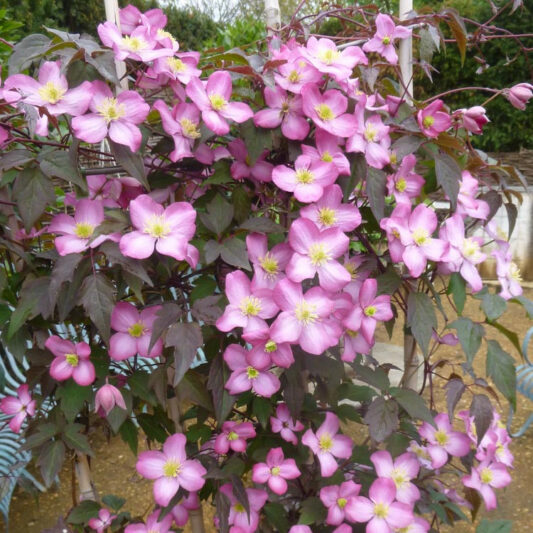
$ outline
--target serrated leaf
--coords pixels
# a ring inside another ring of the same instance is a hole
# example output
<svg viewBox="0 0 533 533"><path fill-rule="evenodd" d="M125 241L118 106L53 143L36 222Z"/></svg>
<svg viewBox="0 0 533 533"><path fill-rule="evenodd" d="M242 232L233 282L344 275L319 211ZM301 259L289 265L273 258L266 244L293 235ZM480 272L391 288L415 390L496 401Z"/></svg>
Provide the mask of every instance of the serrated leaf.
<svg viewBox="0 0 533 533"><path fill-rule="evenodd" d="M397 430L399 424L398 411L398 404L393 400L386 400L382 397L377 397L370 405L364 419L365 422L369 427L370 436L378 442L382 442L394 432Z"/></svg>
<svg viewBox="0 0 533 533"><path fill-rule="evenodd" d="M199 299L194 302L191 311L191 313L197 320L209 325L215 324L216 320L222 315L223 311L219 305L222 295L214 295Z"/></svg>
<svg viewBox="0 0 533 533"><path fill-rule="evenodd" d="M168 327L177 322L183 313L182 309L176 304L167 302L162 305L161 309L157 311L156 316L157 317L153 324L151 337L148 350L148 354L150 352L157 341L166 330Z"/></svg>
<svg viewBox="0 0 533 533"><path fill-rule="evenodd" d="M79 385L71 379L59 386L56 392L56 396L60 401L60 407L65 416L68 421L73 421L78 413L81 411L86 402L90 402L92 395L92 386L81 386Z"/></svg>
<svg viewBox="0 0 533 533"><path fill-rule="evenodd" d="M321 524L325 520L326 516L326 510L320 499L315 497L311 497L303 501L301 507L301 512L298 524L308 525L315 524Z"/></svg>
<svg viewBox="0 0 533 533"><path fill-rule="evenodd" d="M455 272L451 274L447 291L447 294L451 294L458 313L460 315L462 314L466 300L466 285L465 281L459 273Z"/></svg>
<svg viewBox="0 0 533 533"><path fill-rule="evenodd" d="M80 430L84 427L80 424L72 424L66 427L62 435L63 441L71 448L87 455L94 456L92 451L88 440L86 435L80 433Z"/></svg>
<svg viewBox="0 0 533 533"><path fill-rule="evenodd" d="M15 149L8 152L3 153L0 159L0 171L4 172L3 171L11 169L17 166L21 166L26 164L34 159L32 152L26 149Z"/></svg>
<svg viewBox="0 0 533 533"><path fill-rule="evenodd" d="M358 364L354 364L353 367L358 379L359 379L370 385L375 387L383 391L388 391L390 386L390 382L386 372L381 368L372 369L371 367Z"/></svg>
<svg viewBox="0 0 533 533"><path fill-rule="evenodd" d="M42 476L46 486L50 488L61 468L62 467L65 455L65 444L61 441L57 440L52 442L44 448L39 457L38 462Z"/></svg>
<svg viewBox="0 0 533 533"><path fill-rule="evenodd" d="M179 323L171 326L167 334L166 341L166 346L174 346L174 379L173 384L174 388L180 382L184 375L190 367L196 356L198 349L203 345L203 339L200 327L197 323Z"/></svg>
<svg viewBox="0 0 533 533"><path fill-rule="evenodd" d="M87 183L82 177L77 166L73 164L70 154L68 152L61 150L55 150L42 153L41 154L38 159L40 162L40 167L43 173L50 178L55 177L59 178L65 181L74 183L83 190L87 192Z"/></svg>
<svg viewBox="0 0 533 533"><path fill-rule="evenodd" d="M72 509L67 518L68 523L79 525L83 524L87 524L90 519L97 517L100 509L100 505L96 502L91 500L85 500Z"/></svg>
<svg viewBox="0 0 533 533"><path fill-rule="evenodd" d="M466 389L466 387L461 379L454 378L449 381L445 386L446 392L446 400L449 418L453 420L453 414L456 406L463 394Z"/></svg>
<svg viewBox="0 0 533 533"><path fill-rule="evenodd" d="M391 387L390 393L404 410L413 418L422 420L434 426L435 424L434 419L423 398L413 390L406 388Z"/></svg>
<svg viewBox="0 0 533 533"><path fill-rule="evenodd" d="M220 236L232 221L234 212L234 207L230 204L221 196L217 194L213 199L206 207L206 213L200 213L199 215L200 219L205 226L216 235Z"/></svg>
<svg viewBox="0 0 533 533"><path fill-rule="evenodd" d="M503 350L498 342L494 340L490 340L486 342L488 346L487 353L486 370L487 374L493 381L496 386L504 396L516 410L516 372L513 359L508 353Z"/></svg>
<svg viewBox="0 0 533 533"><path fill-rule="evenodd" d="M447 154L443 153L438 153L434 155L435 163L435 171L438 184L441 186L450 201L451 207L453 211L456 209L458 195L460 186L460 182L462 175L461 169L455 160Z"/></svg>
<svg viewBox="0 0 533 533"><path fill-rule="evenodd" d="M45 443L51 440L58 432L58 428L55 424L51 423L45 423L38 426L38 430L37 432L25 437L25 440L20 449L27 450L32 449Z"/></svg>
<svg viewBox="0 0 533 533"><path fill-rule="evenodd" d="M489 321L493 321L498 319L505 311L507 307L506 300L499 295L487 292L483 296L481 307Z"/></svg>
<svg viewBox="0 0 533 533"><path fill-rule="evenodd" d="M8 63L9 67L9 75L12 75L21 72L28 67L31 61L46 52L52 40L41 34L31 34L24 38L14 46L13 51L9 57Z"/></svg>
<svg viewBox="0 0 533 533"><path fill-rule="evenodd" d="M410 328L415 339L420 346L423 353L427 356L429 348L429 343L431 339L433 331L437 326L437 320L432 302L430 298L427 294L419 292L411 292L408 297L408 304L407 323Z"/></svg>
<svg viewBox="0 0 533 533"><path fill-rule="evenodd" d="M471 365L475 356L477 353L481 344L482 338L485 334L484 329L480 324L474 323L471 319L464 317L460 317L448 326L456 329L458 338L462 348L466 355L468 364Z"/></svg>
<svg viewBox="0 0 533 533"><path fill-rule="evenodd" d="M469 410L469 414L474 417L475 429L476 427L477 442L480 443L487 430L489 429L493 419L494 411L489 398L483 394L475 394L472 400Z"/></svg>
<svg viewBox="0 0 533 533"><path fill-rule="evenodd" d="M117 163L124 168L127 173L141 183L145 189L149 191L150 189L146 176L144 162L140 153L133 153L130 148L124 145L116 143L110 140L110 147Z"/></svg>
<svg viewBox="0 0 533 533"><path fill-rule="evenodd" d="M262 217L254 217L249 219L240 225L240 229L243 229L251 232L268 233L280 233L284 232L284 228L269 218L264 216Z"/></svg>
<svg viewBox="0 0 533 533"><path fill-rule="evenodd" d="M223 242L221 246L221 256L224 261L229 264L236 267L248 270L251 270L250 264L248 259L248 255L245 242L235 237L231 237Z"/></svg>
<svg viewBox="0 0 533 533"><path fill-rule="evenodd" d="M107 277L102 274L98 273L88 276L83 282L80 293L80 301L90 318L97 328L104 341L107 343L110 335L110 326L111 314L115 304L114 295L115 291L114 287Z"/></svg>
<svg viewBox="0 0 533 533"><path fill-rule="evenodd" d="M118 512L124 505L126 501L125 499L118 496L112 495L104 495L102 498L102 503L108 507L115 512Z"/></svg>

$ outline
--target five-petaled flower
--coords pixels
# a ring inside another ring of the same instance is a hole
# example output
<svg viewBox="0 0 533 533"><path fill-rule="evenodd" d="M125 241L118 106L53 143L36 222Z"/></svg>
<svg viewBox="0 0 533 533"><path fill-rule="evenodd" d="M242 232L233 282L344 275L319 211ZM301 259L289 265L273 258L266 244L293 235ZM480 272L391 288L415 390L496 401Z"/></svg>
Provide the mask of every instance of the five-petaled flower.
<svg viewBox="0 0 533 533"><path fill-rule="evenodd" d="M34 416L36 408L36 401L32 399L32 397L29 391L29 387L26 383L18 387L16 391L16 396L6 396L0 400L0 411L7 415L12 417L9 422L9 426L14 433L19 433L25 418Z"/></svg>
<svg viewBox="0 0 533 533"><path fill-rule="evenodd" d="M89 359L91 350L88 344L84 342L76 343L62 339L59 336L53 335L46 340L45 347L53 353L55 357L51 364L50 371L50 376L58 381L64 381L72 377L75 382L81 386L86 386L92 384L95 378L95 369L93 364Z"/></svg>

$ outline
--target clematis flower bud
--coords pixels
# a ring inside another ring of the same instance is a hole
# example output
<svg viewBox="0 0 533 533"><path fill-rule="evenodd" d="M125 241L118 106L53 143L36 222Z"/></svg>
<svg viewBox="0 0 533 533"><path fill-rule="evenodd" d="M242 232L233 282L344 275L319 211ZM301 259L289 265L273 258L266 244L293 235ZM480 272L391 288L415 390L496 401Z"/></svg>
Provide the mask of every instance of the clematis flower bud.
<svg viewBox="0 0 533 533"><path fill-rule="evenodd" d="M126 410L126 406L122 395L118 389L112 385L106 382L106 384L98 390L95 396L95 412L104 411L106 416L109 415L110 411L116 406Z"/></svg>
<svg viewBox="0 0 533 533"><path fill-rule="evenodd" d="M532 98L533 94L533 85L528 83L521 83L514 86L507 90L505 94L511 104L517 109L524 110L528 101Z"/></svg>

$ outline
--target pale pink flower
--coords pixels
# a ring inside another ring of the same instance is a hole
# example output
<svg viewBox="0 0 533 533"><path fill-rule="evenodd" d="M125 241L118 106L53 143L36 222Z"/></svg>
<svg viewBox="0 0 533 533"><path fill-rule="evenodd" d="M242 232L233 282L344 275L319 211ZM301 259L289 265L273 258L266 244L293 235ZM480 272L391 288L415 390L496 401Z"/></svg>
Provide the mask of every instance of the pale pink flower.
<svg viewBox="0 0 533 533"><path fill-rule="evenodd" d="M459 109L453 114L453 118L457 118L458 122L468 131L475 134L482 134L483 126L489 122L489 120L486 115L486 111L484 107L480 106L475 106L465 109Z"/></svg>
<svg viewBox="0 0 533 533"><path fill-rule="evenodd" d="M324 421L315 433L309 428L302 437L302 444L308 446L316 456L320 464L322 477L328 477L334 474L338 468L336 458L346 459L351 458L353 442L349 437L338 433L339 429L339 421L336 415L327 411Z"/></svg>
<svg viewBox="0 0 533 533"><path fill-rule="evenodd" d="M471 474L462 477L462 483L467 487L477 490L481 495L484 501L487 510L494 510L497 506L497 500L493 488L503 488L511 483L511 478L504 464L486 460L481 462L478 466L472 468Z"/></svg>
<svg viewBox="0 0 533 533"><path fill-rule="evenodd" d="M128 146L133 153L139 149L142 139L141 131L137 125L145 120L149 111L149 106L137 92L127 90L122 92L115 98L110 89L104 82L98 80L92 82L93 94L89 106L91 112L84 115L75 117L72 121L72 127L77 138L92 144L100 142L108 135L116 143Z"/></svg>
<svg viewBox="0 0 533 533"><path fill-rule="evenodd" d="M9 416L14 415L9 422L10 429L15 433L19 433L22 425L27 416L34 416L36 408L36 401L32 399L27 383L18 387L16 391L16 396L6 396L0 400L0 411Z"/></svg>
<svg viewBox="0 0 533 533"><path fill-rule="evenodd" d="M267 235L258 233L251 233L246 237L246 241L248 256L254 268L254 276L252 282L252 289L263 288L274 289L278 281L284 277L284 270L290 259L292 251L288 243L282 243L275 245L269 252L268 248Z"/></svg>
<svg viewBox="0 0 533 533"><path fill-rule="evenodd" d="M138 523L127 525L123 533L168 533L172 525L173 516L169 514L159 521L160 510L156 510L147 517L146 524Z"/></svg>
<svg viewBox="0 0 533 533"><path fill-rule="evenodd" d="M511 249L507 246L494 250L491 254L496 260L496 272L502 289L499 295L506 300L520 295L523 293L523 289L521 285L522 279L519 267L517 265L513 260Z"/></svg>
<svg viewBox="0 0 533 533"><path fill-rule="evenodd" d="M320 231L312 221L306 218L300 218L292 223L289 233L289 241L294 253L286 268L287 277L292 281L297 282L314 278L317 273L320 285L325 291L335 292L340 290L351 281L351 275L336 259L348 251L349 239L341 230L335 227Z"/></svg>
<svg viewBox="0 0 533 533"><path fill-rule="evenodd" d="M394 483L391 479L383 478L378 478L371 485L369 491L369 498L361 496L357 496L350 498L345 508L346 515L351 522L368 522L366 529L366 533L393 533L395 530L406 527L413 521L413 515L411 507L403 503L395 501L396 497L396 488Z"/></svg>
<svg viewBox="0 0 533 533"><path fill-rule="evenodd" d="M417 118L419 126L423 134L431 138L436 138L440 133L445 131L451 127L451 120L450 115L442 110L444 105L443 100L437 99L423 109L419 110L417 114Z"/></svg>
<svg viewBox="0 0 533 533"><path fill-rule="evenodd" d="M314 161L322 161L336 168L338 174L347 175L351 175L350 164L344 153L343 149L339 146L340 138L319 128L315 132L315 140L316 148L308 145L301 145L303 155L307 155Z"/></svg>
<svg viewBox="0 0 533 533"><path fill-rule="evenodd" d="M277 85L285 90L296 94L300 94L303 87L309 83L316 83L321 80L322 74L305 59L300 56L291 61L278 66L278 71L274 75L275 80Z"/></svg>
<svg viewBox="0 0 533 533"><path fill-rule="evenodd" d="M378 14L376 18L376 32L372 39L363 45L363 51L368 52L376 52L386 59L391 65L396 65L398 61L398 57L394 45L395 39L404 39L410 37L412 32L411 29L400 26L396 26L390 16L382 14Z"/></svg>
<svg viewBox="0 0 533 533"><path fill-rule="evenodd" d="M232 485L229 483L220 486L220 492L227 497L231 505L228 520L229 524L233 526L232 533L255 533L259 524L259 512L265 504L268 498L267 491L250 488L245 488L249 504L250 512L248 513L242 504L236 498L233 493Z"/></svg>
<svg viewBox="0 0 533 533"><path fill-rule="evenodd" d="M268 154L268 149L263 152L252 165L249 157L245 143L242 139L238 138L228 144L228 149L230 153L235 159L231 166L230 171L233 178L237 180L242 180L247 177L263 183L271 181L272 171L274 166L270 163L264 160Z"/></svg>
<svg viewBox="0 0 533 533"><path fill-rule="evenodd" d="M240 102L230 102L232 87L231 77L228 71L216 71L210 75L205 86L201 80L197 78L191 78L186 88L186 92L189 97L198 107L202 113L202 117L206 125L210 130L219 135L226 135L230 128L227 120L230 119L236 122L241 123L253 117L253 112L247 104Z"/></svg>
<svg viewBox="0 0 533 533"><path fill-rule="evenodd" d="M494 421L483 437L477 449L476 456L479 461L488 460L494 460L510 468L513 468L514 457L509 448L512 440L505 427L501 425L501 421ZM477 445L477 438L475 443Z"/></svg>
<svg viewBox="0 0 533 533"><path fill-rule="evenodd" d="M88 344L84 342L74 344L70 341L62 339L54 334L46 340L45 347L53 353L55 357L51 364L50 371L51 377L58 381L64 381L72 377L75 382L81 386L86 386L92 384L95 378L95 369L93 364L89 359L91 350Z"/></svg>
<svg viewBox="0 0 533 533"><path fill-rule="evenodd" d="M295 525L290 528L289 533L313 533L310 527L306 525Z"/></svg>
<svg viewBox="0 0 533 533"><path fill-rule="evenodd" d="M289 343L277 343L271 339L270 330L266 330L252 340L252 353L251 357L255 358L262 357L266 354L272 361L274 365L284 368L289 368L294 362L294 358L291 347Z"/></svg>
<svg viewBox="0 0 533 533"><path fill-rule="evenodd" d="M240 453L245 452L247 445L246 440L256 437L256 432L252 423L250 422L245 422L225 421L222 426L222 432L216 437L213 448L216 453L223 455L227 454L230 449L235 452Z"/></svg>
<svg viewBox="0 0 533 533"><path fill-rule="evenodd" d="M189 517L189 511L198 509L200 507L200 503L197 492L190 492L187 497L182 500L175 506L173 508L171 512L172 516L177 527L182 527L186 525L188 521Z"/></svg>
<svg viewBox="0 0 533 533"><path fill-rule="evenodd" d="M395 533L427 533L430 529L430 525L428 521L418 516L414 516L411 524L404 528L394 529Z"/></svg>
<svg viewBox="0 0 533 533"><path fill-rule="evenodd" d="M389 253L393 262L397 263L401 262L405 247L402 243L400 233L404 228L405 224L411 213L411 204L406 202L402 202L397 204L389 217L383 218L380 222L380 227L385 231L387 236Z"/></svg>
<svg viewBox="0 0 533 533"><path fill-rule="evenodd" d="M265 463L258 463L254 464L252 472L252 481L255 483L267 483L269 488L277 495L282 495L286 493L288 488L287 481L298 477L302 474L296 465L295 460L291 458L285 459L282 448L278 447L270 450L267 455Z"/></svg>
<svg viewBox="0 0 533 533"><path fill-rule="evenodd" d="M276 409L276 416L271 416L270 419L271 428L273 433L279 433L282 439L295 445L298 445L298 439L295 433L303 430L304 426L301 422L292 418L289 409L285 403L279 403Z"/></svg>
<svg viewBox="0 0 533 533"><path fill-rule="evenodd" d="M255 125L263 128L275 128L281 125L282 134L287 138L293 140L304 140L308 133L310 128L308 121L302 116L303 111L302 106L302 97L298 95L289 95L280 87L266 87L264 92L265 102L268 107L257 112L254 116L254 121Z"/></svg>
<svg viewBox="0 0 533 533"><path fill-rule="evenodd" d="M121 31L125 34L131 34L136 27L142 25L152 29L156 29L163 28L167 23L167 18L163 11L158 8L149 10L143 13L135 6L129 5L119 10L119 16Z"/></svg>
<svg viewBox="0 0 533 533"><path fill-rule="evenodd" d="M520 83L503 92L504 94L515 108L522 110L525 110L526 105L533 95L533 85L529 83Z"/></svg>
<svg viewBox="0 0 533 533"><path fill-rule="evenodd" d="M166 209L161 205L155 202L150 196L143 194L131 201L129 207L132 224L135 230L122 236L119 246L123 255L137 259L144 259L152 255L154 248L161 254L170 256L179 261L185 260L188 254L188 242L194 235L196 228L195 222L196 218L196 211L188 202L176 202L169 205Z"/></svg>
<svg viewBox="0 0 533 533"><path fill-rule="evenodd" d="M272 180L280 189L293 193L296 199L304 203L309 203L318 201L322 196L324 188L334 183L338 175L336 171L331 169L330 165L324 162L313 161L309 156L301 155L296 160L293 169L283 165L279 165L274 168L272 175Z"/></svg>
<svg viewBox="0 0 533 533"><path fill-rule="evenodd" d="M344 482L339 485L331 485L320 488L320 498L323 504L328 510L326 522L329 525L340 525L345 519L345 512L344 510L349 499L350 498L359 494L361 486L350 480Z"/></svg>
<svg viewBox="0 0 533 533"><path fill-rule="evenodd" d="M489 214L490 208L486 201L476 198L479 187L479 181L475 178L467 171L462 171L462 175L460 183L460 189L458 195L456 213L464 217L469 216L473 218L485 220Z"/></svg>
<svg viewBox="0 0 533 533"><path fill-rule="evenodd" d="M108 179L108 176L101 174L95 175L87 175L86 178L89 194L89 199L101 201L104 207L115 208L120 207L119 200L123 191L123 182L121 179L113 178ZM76 206L79 201L74 198L69 200L71 205ZM140 186L139 182L135 181L136 185Z"/></svg>
<svg viewBox="0 0 533 533"><path fill-rule="evenodd" d="M103 508L98 511L98 518L91 518L88 522L89 527L96 531L98 533L105 533L106 529L110 527L113 521L118 515L112 515L108 509Z"/></svg>
<svg viewBox="0 0 533 533"><path fill-rule="evenodd" d="M106 380L106 384L97 391L95 397L95 412L99 413L100 409L107 416L116 405L122 409L126 410L126 407L123 396L117 388L110 384Z"/></svg>
<svg viewBox="0 0 533 533"><path fill-rule="evenodd" d="M177 433L167 438L163 446L163 451L146 451L139 454L136 467L139 474L148 479L155 480L153 489L155 502L163 507L168 505L171 500L181 487L188 491L197 491L203 487L206 480L202 477L206 474L206 470L198 460L188 460L185 452L186 438L182 433Z"/></svg>
<svg viewBox="0 0 533 533"><path fill-rule="evenodd" d="M200 58L200 52L185 52L176 54L171 57L158 58L153 62L152 73L161 77L179 81L186 86L192 78L199 78L202 72L197 66Z"/></svg>
<svg viewBox="0 0 533 533"><path fill-rule="evenodd" d="M416 158L414 154L409 154L403 158L399 167L396 173L388 175L387 180L387 189L389 195L393 195L397 203L406 203L410 204L411 199L419 196L425 183L424 178L420 175L413 171L416 164Z"/></svg>

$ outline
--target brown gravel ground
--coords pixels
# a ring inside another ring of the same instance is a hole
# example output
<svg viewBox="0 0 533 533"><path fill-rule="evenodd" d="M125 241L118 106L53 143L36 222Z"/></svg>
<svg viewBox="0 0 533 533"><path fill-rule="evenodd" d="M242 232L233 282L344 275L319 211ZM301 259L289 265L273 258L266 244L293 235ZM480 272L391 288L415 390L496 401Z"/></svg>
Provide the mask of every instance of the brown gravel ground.
<svg viewBox="0 0 533 533"><path fill-rule="evenodd" d="M117 494L127 499L124 509L135 515L147 513L152 502L150 481L141 479L135 472L135 458L119 437L108 442L99 434L93 434L91 439L95 456L92 465L96 487L100 494ZM533 476L533 426L524 436L513 443L512 450L515 456L515 466L512 485L498 492L499 508L489 514L482 509L480 518L497 519L513 519L513 533L533 533L533 487L530 480ZM70 464L65 466L60 475L60 484L39 497L38 502L18 488L12 502L10 517L10 533L38 533L56 523L58 517L72 506L71 479L72 473ZM501 321L504 326L517 332L521 339L533 322L527 319L523 309L518 305L510 304L507 313ZM524 422L533 408L533 402L519 396L515 427ZM509 341L493 328L487 327L488 336L497 340L519 361L519 357ZM462 357L457 347L443 347L438 357L454 361L461 361ZM445 410L443 382L434 383L434 395L437 407L441 410ZM475 319L483 319L477 300L468 304L464 314ZM443 529L443 533L473 533L476 527L459 523L452 528ZM483 376L485 361L482 347L474 363L479 374ZM392 339L393 344L402 345L401 330L398 324ZM361 434L355 426L345 430L357 441L361 440ZM206 522L212 523L213 509L206 509ZM388 341L386 332L378 331L378 340ZM443 375L450 375L451 365L440 370ZM533 298L533 289L524 293L529 299ZM507 405L502 405L504 420L507 416ZM446 312L453 316L450 306L445 305ZM141 442L140 446L143 450L146 446Z"/></svg>

